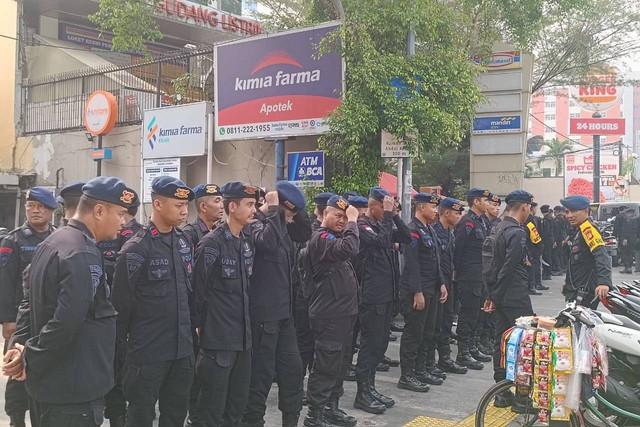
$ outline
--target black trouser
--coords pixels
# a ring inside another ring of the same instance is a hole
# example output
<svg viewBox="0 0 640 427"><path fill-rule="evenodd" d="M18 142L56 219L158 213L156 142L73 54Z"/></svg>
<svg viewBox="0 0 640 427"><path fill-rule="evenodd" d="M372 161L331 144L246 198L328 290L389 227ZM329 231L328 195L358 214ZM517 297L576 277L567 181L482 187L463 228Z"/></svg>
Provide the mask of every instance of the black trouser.
<svg viewBox="0 0 640 427"><path fill-rule="evenodd" d="M252 324L252 355L250 389L244 417L246 421L254 423L262 420L265 414L267 397L273 382L274 375L277 375L278 387L278 407L282 413L298 414L302 408L303 368L296 340L296 334L293 319L289 318L284 320Z"/></svg>
<svg viewBox="0 0 640 427"><path fill-rule="evenodd" d="M500 366L501 356L501 341L503 333L508 329L515 324L515 321L518 317L534 315L531 306L527 307L512 308L510 307L501 307L499 306L494 313L496 322L496 332L494 344L493 364L494 368L494 379L496 383L505 379L505 369Z"/></svg>
<svg viewBox="0 0 640 427"><path fill-rule="evenodd" d="M126 345L116 342L114 367L115 379L115 386L105 397L105 418L112 420L116 420L120 417L126 417L127 403L122 391L122 383L126 360Z"/></svg>
<svg viewBox="0 0 640 427"><path fill-rule="evenodd" d="M294 315L296 334L299 351L303 366L303 373L305 374L311 371L314 355L314 336L310 324L308 312L308 307L309 301L301 295L302 290L298 290L298 294L296 299Z"/></svg>
<svg viewBox="0 0 640 427"><path fill-rule="evenodd" d="M460 288L460 309L458 319L458 325L456 331L458 337L458 341L463 343L472 344L471 339L475 334L481 309L483 303L481 295L482 283L461 281L457 283Z"/></svg>
<svg viewBox="0 0 640 427"><path fill-rule="evenodd" d="M29 396L26 391L24 381L18 381L8 378L5 390L5 411L8 416L18 419L24 419L25 413L29 408ZM8 340L4 344L4 354L7 350Z"/></svg>
<svg viewBox="0 0 640 427"><path fill-rule="evenodd" d="M307 398L310 406L323 408L331 398L338 398L342 393L344 375L346 367L352 358L351 349L353 328L357 315L326 318L311 317L310 321L315 337L315 353L312 370L309 377L307 388Z"/></svg>
<svg viewBox="0 0 640 427"><path fill-rule="evenodd" d="M545 278L551 276L553 262L552 259L553 242L548 243L543 243L543 249L542 258L547 265L542 265L543 271L543 275Z"/></svg>
<svg viewBox="0 0 640 427"><path fill-rule="evenodd" d="M127 427L151 427L155 416L155 406L158 401L160 410L159 427L182 427L186 418L190 391L194 374L194 356L189 356L180 359L146 364L127 364L123 381L123 393L129 404L127 410Z"/></svg>
<svg viewBox="0 0 640 427"><path fill-rule="evenodd" d="M438 343L438 350L439 356L449 355L450 351L450 346L449 342L451 335L452 327L455 314L455 308L457 296L455 286L447 284L448 297L445 303L441 304L442 308L442 319L440 323L440 327Z"/></svg>
<svg viewBox="0 0 640 427"><path fill-rule="evenodd" d="M493 313L488 313L481 310L479 314L479 318L478 327L476 333L476 337L482 340L492 339L495 334L496 325L495 324L495 319ZM485 303L482 299L481 304Z"/></svg>
<svg viewBox="0 0 640 427"><path fill-rule="evenodd" d="M378 304L361 304L359 315L360 330L361 336L356 369L356 374L358 382L365 382L375 377L376 367L383 359L389 343L389 334L393 308L393 302Z"/></svg>
<svg viewBox="0 0 640 427"><path fill-rule="evenodd" d="M634 249L636 244L636 239L631 237L622 237L619 243L620 253L625 270L632 270L633 268ZM623 245L624 240L626 240L628 244Z"/></svg>
<svg viewBox="0 0 640 427"><path fill-rule="evenodd" d="M528 283L529 289L534 289L538 288L542 286L541 275L541 266L540 255L536 256L533 256L531 260L532 264L528 269Z"/></svg>
<svg viewBox="0 0 640 427"><path fill-rule="evenodd" d="M200 389L195 372L195 365L194 367L194 377L191 388L189 398L189 404L188 408L189 416L189 420L193 423L195 419L197 411L197 401L199 394ZM199 353L199 337L195 328L192 327L192 337L194 354L196 358Z"/></svg>
<svg viewBox="0 0 640 427"><path fill-rule="evenodd" d="M41 414L40 427L92 427L101 426L104 420L103 414L105 406L104 399L101 398L90 402L71 404L54 404L39 402L35 403Z"/></svg>
<svg viewBox="0 0 640 427"><path fill-rule="evenodd" d="M431 362L435 362L435 355L435 351L439 344L440 338L444 304L439 303L440 294L438 291L433 298L435 301L433 308L433 313L429 312L426 318L422 341L419 346L416 359L414 365L416 369L421 369L425 367L425 364L428 360L429 352L431 352L434 358ZM430 325L430 322L435 323L432 329Z"/></svg>
<svg viewBox="0 0 640 427"><path fill-rule="evenodd" d="M425 295L425 306L423 310L415 310L413 307L414 295L412 293L401 297L402 304L401 311L405 320L405 325L401 339L400 350L400 358L401 374L404 376L411 375L414 371L418 357L418 353L423 342L430 343L434 334L436 321L438 300L437 295L433 296Z"/></svg>
<svg viewBox="0 0 640 427"><path fill-rule="evenodd" d="M201 348L196 365L196 373L200 386L200 393L198 399L196 415L197 423L192 424L197 427L235 426L239 424L247 403L251 377L251 349L239 351L221 350L205 350Z"/></svg>

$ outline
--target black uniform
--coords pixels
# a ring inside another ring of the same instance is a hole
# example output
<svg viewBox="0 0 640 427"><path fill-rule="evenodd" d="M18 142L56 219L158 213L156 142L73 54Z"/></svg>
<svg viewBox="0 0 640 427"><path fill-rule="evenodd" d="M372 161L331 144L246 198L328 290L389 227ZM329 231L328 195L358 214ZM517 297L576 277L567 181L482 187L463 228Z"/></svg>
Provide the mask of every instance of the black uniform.
<svg viewBox="0 0 640 427"><path fill-rule="evenodd" d="M204 426L237 425L240 421L247 403L250 381L252 337L249 313L250 308L249 295L250 277L253 269L254 249L249 226L245 228L239 237L234 237L226 223L204 236L198 247L194 272L194 296L195 324L200 330L200 350L196 367L196 373L200 387L196 415L198 421L194 426Z"/></svg>
<svg viewBox="0 0 640 427"><path fill-rule="evenodd" d="M187 225L183 227L183 231L186 235L195 250L199 242L210 230L204 221L198 216L194 222Z"/></svg>
<svg viewBox="0 0 640 427"><path fill-rule="evenodd" d="M541 279L541 258L543 250L543 241L538 230L538 219L531 215L530 215L524 225L528 237L526 246L530 261L532 265L529 269L528 280L529 288L532 289L540 288L542 286Z"/></svg>
<svg viewBox="0 0 640 427"><path fill-rule="evenodd" d="M622 261L626 271L631 272L633 267L633 262L634 252L639 231L639 218L633 213L628 213L624 212L620 225L617 231L617 235Z"/></svg>
<svg viewBox="0 0 640 427"><path fill-rule="evenodd" d="M27 340L23 356L27 375L26 386L27 392L36 402L42 415L42 425L59 426L63 425L98 426L103 423L104 396L114 385L114 352L116 329L116 311L109 300L110 290L105 278L102 256L94 241L91 233L83 223L71 218L68 224L41 243L35 253L30 267L28 300L30 304L29 333L32 338Z"/></svg>
<svg viewBox="0 0 640 427"><path fill-rule="evenodd" d="M498 271L495 283L487 283L488 298L495 303L497 307L494 313L496 322L496 331L494 342L493 362L494 366L494 381L499 382L505 379L505 369L500 367L501 351L501 338L503 333L514 324L517 317L532 315L533 312L528 290L528 268L526 264L528 258L526 249L527 233L514 218L506 216L493 232L498 234L495 241L494 256L499 256L501 267Z"/></svg>
<svg viewBox="0 0 640 427"><path fill-rule="evenodd" d="M458 339L459 343L473 346L473 341L482 303L483 284L482 279L482 246L484 239L488 234L488 224L473 211L469 211L458 223L455 230L454 264L457 284L459 288L460 302L460 309L457 330Z"/></svg>
<svg viewBox="0 0 640 427"><path fill-rule="evenodd" d="M26 221L22 226L12 231L2 239L0 247L0 323L15 323L18 312L18 308L23 298L22 275L24 270L30 263L37 246L53 232L53 226L44 232L37 232ZM8 379L5 391L5 411L9 416L18 419L24 419L24 415L28 407L28 396L25 390L24 382ZM7 349L7 342L5 342L5 353Z"/></svg>
<svg viewBox="0 0 640 427"><path fill-rule="evenodd" d="M163 426L182 426L186 417L189 393L193 377L194 361L189 302L192 249L185 235L174 226L169 233L161 233L151 221L124 245L118 257L114 279L113 303L118 312L118 343L127 347L126 363L123 381L123 393L129 404L127 411L127 426L134 427L151 426L155 417L155 405L159 400L160 422Z"/></svg>
<svg viewBox="0 0 640 427"><path fill-rule="evenodd" d="M540 236L542 239L543 250L542 255L542 259L547 264L542 266L543 278L550 278L551 276L553 260L552 259L553 246L555 239L555 222L552 213L547 213L539 220L540 226Z"/></svg>
<svg viewBox="0 0 640 427"><path fill-rule="evenodd" d="M278 382L278 408L285 414L299 414L302 406L303 372L302 362L297 344L293 315L294 294L292 277L297 253L293 242L304 243L311 237L311 225L307 216L303 213L296 215L292 224L285 224L285 213L283 207L273 206L268 209L268 217L259 210L255 216L256 220L251 225L251 232L256 251L254 260L253 273L250 283L250 314L252 329L252 356L251 381L248 402L244 417L247 422L254 423L262 421L266 410L266 400L276 374Z"/></svg>
<svg viewBox="0 0 640 427"><path fill-rule="evenodd" d="M411 234L411 243L404 246L404 267L401 278L400 288L401 310L405 320L405 325L401 340L400 353L401 376L413 376L419 352L421 346L433 345L433 340L436 326L437 310L439 304L440 290L441 284L446 284L440 264L440 256L439 241L436 236L435 230L429 225L425 225L418 219L414 217L408 226ZM414 297L417 292L422 292L425 300L424 310L417 310L413 308Z"/></svg>
<svg viewBox="0 0 640 427"><path fill-rule="evenodd" d="M440 221L436 221L433 226L437 236L440 249L440 265L445 286L446 286L448 297L445 303L441 304L442 310L441 322L436 326L437 348L440 358L450 356L451 351L449 342L454 318L455 295L453 277L454 266L453 261L454 255L455 237L453 230L445 228Z"/></svg>
<svg viewBox="0 0 640 427"><path fill-rule="evenodd" d="M567 230L568 224L563 215L557 215L553 218L555 223L554 230L554 235L555 247L552 251L552 261L553 259L552 270L555 272L564 272L565 267L565 260L563 244L562 244L567 235Z"/></svg>
<svg viewBox="0 0 640 427"><path fill-rule="evenodd" d="M313 272L318 284L309 297L309 318L315 341L315 352L312 370L308 381L307 394L310 407L323 409L330 400L337 400L343 391L342 387L345 369L351 359L352 333L358 310L358 285L356 275L351 260L359 251L359 232L356 222L348 222L342 233L334 233L329 228L320 227L314 231L308 245L309 255L313 263Z"/></svg>
<svg viewBox="0 0 640 427"><path fill-rule="evenodd" d="M490 344L489 340L492 341L495 334L495 317L492 313L488 313L484 311L480 311L479 318L478 327L476 331L476 337L482 345L482 350L488 350L484 354L492 354L493 350L492 347L488 346ZM487 221L489 225L488 228L487 235L491 233L492 229L502 221L498 216L490 219L485 215ZM487 299L486 291L483 295L483 299Z"/></svg>
<svg viewBox="0 0 640 427"><path fill-rule="evenodd" d="M595 288L599 285L606 285L610 287L612 283L611 274L611 258L608 254L598 228L588 219L574 231L574 235L569 242L570 254L563 294L567 301L576 299L579 289L583 288L586 293L581 304L596 310L599 303L598 299L592 303L595 297Z"/></svg>
<svg viewBox="0 0 640 427"><path fill-rule="evenodd" d="M389 341L389 333L397 284L395 280L396 274L395 268L393 243L411 243L411 237L409 229L399 216L385 211L382 221L377 222L367 216L362 216L358 221L360 243L357 263L360 269L361 302L359 316L361 334L356 373L359 382L366 383L374 380L377 364L383 360Z"/></svg>

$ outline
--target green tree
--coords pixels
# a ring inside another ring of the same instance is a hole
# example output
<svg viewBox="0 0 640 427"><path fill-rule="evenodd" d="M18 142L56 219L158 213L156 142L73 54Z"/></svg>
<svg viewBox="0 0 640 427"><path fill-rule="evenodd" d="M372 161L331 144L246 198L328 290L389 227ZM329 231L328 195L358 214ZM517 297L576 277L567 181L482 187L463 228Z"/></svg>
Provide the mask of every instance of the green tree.
<svg viewBox="0 0 640 427"><path fill-rule="evenodd" d="M548 160L552 160L555 168L555 177L560 176L560 172L563 171L563 161L565 153L571 150L572 144L567 140L561 141L555 138L549 141L545 141L544 145L548 146L549 148L544 155L540 157L537 161L538 168L544 161Z"/></svg>
<svg viewBox="0 0 640 427"><path fill-rule="evenodd" d="M413 167L413 183L415 187L439 185L442 187L442 193L453 197L465 199L467 191L469 187L469 137L463 139L459 146L455 148L450 147L430 153L415 161Z"/></svg>

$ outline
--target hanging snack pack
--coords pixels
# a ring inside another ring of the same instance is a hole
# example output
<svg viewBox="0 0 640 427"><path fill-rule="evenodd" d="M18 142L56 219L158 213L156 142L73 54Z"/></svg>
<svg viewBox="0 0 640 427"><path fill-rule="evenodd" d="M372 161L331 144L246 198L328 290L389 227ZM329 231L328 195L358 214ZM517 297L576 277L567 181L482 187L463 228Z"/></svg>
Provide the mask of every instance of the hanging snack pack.
<svg viewBox="0 0 640 427"><path fill-rule="evenodd" d="M518 359L518 352L520 341L521 336L523 331L521 328L515 328L512 332L509 338L506 348L506 363L505 367L506 371L506 379L510 381L515 381L516 373L516 363Z"/></svg>
<svg viewBox="0 0 640 427"><path fill-rule="evenodd" d="M553 354L553 360L554 372L561 373L572 373L572 351L571 330L570 326L565 328L554 328L551 335L552 340Z"/></svg>
<svg viewBox="0 0 640 427"><path fill-rule="evenodd" d="M517 385L526 386L531 386L531 379L534 369L534 347L536 332L536 330L532 328L528 328L523 331L520 342L516 367L516 379L515 381Z"/></svg>

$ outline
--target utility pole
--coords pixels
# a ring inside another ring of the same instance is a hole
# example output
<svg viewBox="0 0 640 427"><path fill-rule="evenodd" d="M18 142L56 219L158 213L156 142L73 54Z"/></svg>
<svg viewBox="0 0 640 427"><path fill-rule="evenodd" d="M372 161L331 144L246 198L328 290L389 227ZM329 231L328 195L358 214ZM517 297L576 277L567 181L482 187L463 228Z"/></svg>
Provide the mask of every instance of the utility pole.
<svg viewBox="0 0 640 427"><path fill-rule="evenodd" d="M401 200L402 208L402 218L407 224L411 219L411 200L412 178L412 157L407 157L401 162L399 162L398 178L402 178L403 191ZM407 36L407 56L410 57L415 55L415 36L413 24L412 24L409 29ZM402 168L401 163L404 167L403 174L400 173Z"/></svg>
<svg viewBox="0 0 640 427"><path fill-rule="evenodd" d="M596 203L600 202L600 140L600 135L594 135L593 138L593 202ZM600 118L601 116L600 112L596 112L591 116L594 118Z"/></svg>

